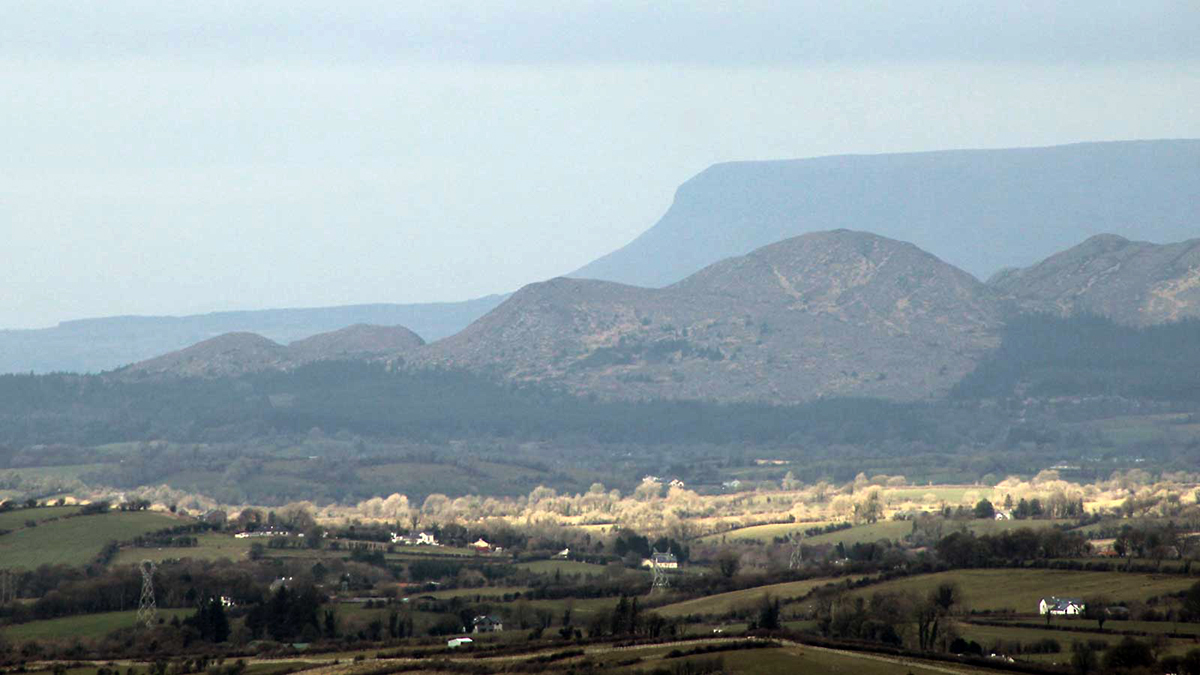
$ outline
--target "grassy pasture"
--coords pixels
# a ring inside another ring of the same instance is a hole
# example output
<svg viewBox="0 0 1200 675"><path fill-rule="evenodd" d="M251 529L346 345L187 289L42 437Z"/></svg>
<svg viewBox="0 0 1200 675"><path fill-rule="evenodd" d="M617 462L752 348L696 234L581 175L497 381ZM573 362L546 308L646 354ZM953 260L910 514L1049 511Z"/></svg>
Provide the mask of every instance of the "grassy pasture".
<svg viewBox="0 0 1200 675"><path fill-rule="evenodd" d="M719 543L723 541L732 542L736 540L749 540L770 543L775 537L783 537L793 533L800 533L807 529L827 525L828 521L811 522L777 523L751 526L705 536L699 539L699 543L708 544Z"/></svg>
<svg viewBox="0 0 1200 675"><path fill-rule="evenodd" d="M899 521L885 520L872 524L856 526L848 529L805 538L804 542L809 545L830 544L836 544L840 542L847 546L857 543L871 543L884 539L893 541L902 539L912 532L912 523L908 521Z"/></svg>
<svg viewBox="0 0 1200 675"><path fill-rule="evenodd" d="M999 672L957 665L923 662L915 659L856 653L805 646L782 646L784 647L720 652L701 656L666 658L671 648L653 647L624 650L611 657L611 661L634 656L642 657L644 661L632 667L613 672L636 672L657 668L673 669L688 661L701 661L719 658L723 663L723 672L732 674L779 675L798 673L821 675L854 673L860 675L942 675L948 672L970 675Z"/></svg>
<svg viewBox="0 0 1200 675"><path fill-rule="evenodd" d="M783 600L805 596L814 589L829 583L838 583L848 579L857 579L862 577L839 577L837 578L821 578L763 586L688 600L660 607L654 611L665 617L675 617L691 615L723 615L740 608L751 607L757 604L764 594Z"/></svg>
<svg viewBox="0 0 1200 675"><path fill-rule="evenodd" d="M1042 529L1057 525L1071 524L1076 521L1062 519L1056 520L1043 519L1007 520L1000 521L989 519L973 519L967 523L968 530L977 535L993 534L1025 528L1032 529Z"/></svg>
<svg viewBox="0 0 1200 675"><path fill-rule="evenodd" d="M30 520L40 523L53 518L59 518L76 513L82 508L78 506L64 506L60 507L41 507L33 509L21 509L0 513L0 530L15 530L25 527L25 523Z"/></svg>
<svg viewBox="0 0 1200 675"><path fill-rule="evenodd" d="M524 569L537 574L553 575L557 572L563 575L574 574L580 574L584 576L605 574L606 566L570 560L539 560L525 563L517 563L516 567Z"/></svg>
<svg viewBox="0 0 1200 675"><path fill-rule="evenodd" d="M113 560L112 565L135 564L143 560L151 560L157 563L165 560L190 558L198 560L217 560L221 559L238 560L245 558L253 541L249 539L237 539L230 535L210 532L198 535L198 545L194 547L180 547L148 548L124 547Z"/></svg>
<svg viewBox="0 0 1200 675"><path fill-rule="evenodd" d="M31 622L4 627L0 632L8 641L20 641L38 639L81 638L87 639L101 638L116 629L133 627L136 623L136 610L120 612L112 612L72 616ZM192 609L160 609L156 615L168 622L177 615L181 620L194 613Z"/></svg>
<svg viewBox="0 0 1200 675"><path fill-rule="evenodd" d="M110 541L122 541L178 524L179 520L173 517L151 512L111 512L102 514L65 519L10 533L0 538L0 560L5 567L32 569L42 564L64 564L79 565L86 564Z"/></svg>
<svg viewBox="0 0 1200 675"><path fill-rule="evenodd" d="M1196 580L1180 576L1031 569L971 569L916 576L894 580L852 591L854 595L867 597L876 592L911 592L924 596L944 581L957 583L962 593L964 609L981 611L1011 609L1023 614L1036 613L1040 599L1051 595L1086 598L1093 595L1105 595L1114 602L1139 600L1187 589Z"/></svg>
<svg viewBox="0 0 1200 675"><path fill-rule="evenodd" d="M475 597L485 598L502 596L508 594L523 593L529 591L527 587L506 586L504 587L496 587L466 588L413 593L410 597L418 598L428 596L441 600L446 600L457 597L467 599L473 602Z"/></svg>
<svg viewBox="0 0 1200 675"><path fill-rule="evenodd" d="M1121 641L1124 637L1111 631L1119 630L1145 630L1151 633L1180 632L1192 632L1189 624L1178 624L1183 630L1173 631L1174 624L1165 622L1147 622L1113 621L1106 622L1104 633L1098 630L1093 620L1056 620L1055 625L1066 625L1092 629L1085 632L1045 630L1021 626L984 626L960 622L956 624L959 633L966 639L978 642L985 650L989 649L999 640L1028 643L1049 638L1058 641L1062 647L1062 652L1055 654L1036 654L1012 655L1015 659L1047 663L1068 663L1071 657L1070 653L1071 643L1078 641L1102 640L1111 646ZM1194 639L1167 639L1164 654L1182 655L1196 646ZM1130 624L1141 624L1136 627Z"/></svg>

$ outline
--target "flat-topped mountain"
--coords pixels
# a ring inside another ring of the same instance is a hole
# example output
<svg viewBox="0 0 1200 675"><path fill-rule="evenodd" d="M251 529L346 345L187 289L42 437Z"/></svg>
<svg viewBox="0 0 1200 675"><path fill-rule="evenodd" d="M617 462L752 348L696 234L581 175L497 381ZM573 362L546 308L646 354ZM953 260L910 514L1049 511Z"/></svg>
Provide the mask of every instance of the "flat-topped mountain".
<svg viewBox="0 0 1200 675"><path fill-rule="evenodd" d="M259 335L243 332L228 333L167 354L131 365L118 371L120 375L136 377L153 376L217 378L271 370L284 370L315 361L346 359L364 359L385 354L400 353L423 346L424 340L403 326L375 326L359 324L336 331L315 335L284 346Z"/></svg>
<svg viewBox="0 0 1200 675"><path fill-rule="evenodd" d="M918 399L943 394L995 345L1005 302L983 283L912 245L867 233L839 230L796 237L711 266L666 289L649 289L591 280L558 279L528 286L464 331L414 353L416 362L486 371L513 380L552 383L572 391L618 398L689 398L733 401L756 400L791 402L833 395L877 396L896 399Z"/></svg>
<svg viewBox="0 0 1200 675"><path fill-rule="evenodd" d="M650 287L664 287L722 259L805 233L849 227L911 242L984 280L1002 267L1027 266L1094 235L1106 232L1156 241L1179 241L1194 236L1200 215L1200 140L1162 140L1094 143L1037 148L963 150L894 154L834 156L792 160L737 162L714 165L682 184L660 221L629 244L575 271L571 277L601 279Z"/></svg>
<svg viewBox="0 0 1200 675"><path fill-rule="evenodd" d="M1162 245L1129 240L1117 235L1107 234L1093 237L1074 247L1027 268L1002 272L988 282L992 287L1016 298L1023 308L1063 315L1098 314L1126 324L1147 325L1200 316L1200 239Z"/></svg>

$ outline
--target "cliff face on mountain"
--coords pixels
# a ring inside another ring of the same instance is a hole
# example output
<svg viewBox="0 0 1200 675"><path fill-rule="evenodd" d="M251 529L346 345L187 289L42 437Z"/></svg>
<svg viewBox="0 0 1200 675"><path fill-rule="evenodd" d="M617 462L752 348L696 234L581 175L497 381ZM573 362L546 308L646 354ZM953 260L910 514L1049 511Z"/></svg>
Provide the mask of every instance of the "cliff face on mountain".
<svg viewBox="0 0 1200 675"><path fill-rule="evenodd" d="M1160 140L1077 144L1051 147L836 156L776 161L732 162L711 166L679 187L670 208L655 225L627 245L573 272L570 276L654 287L670 285L714 262L802 234L848 227L910 242L983 280L1004 266L1028 266L1100 232L1159 241L1178 241L1195 236L1200 210L1200 140Z"/></svg>
<svg viewBox="0 0 1200 675"><path fill-rule="evenodd" d="M715 264L668 288L646 289L599 281L560 279L525 287L504 304L457 335L420 350L413 358L419 363L482 370L511 380L550 383L572 391L617 398L692 398L737 401L793 402L825 396L875 396L908 400L940 395L972 368L976 359L996 345L1005 302L984 284L912 245L865 233L842 230L800 236Z"/></svg>
<svg viewBox="0 0 1200 675"><path fill-rule="evenodd" d="M1028 268L1002 272L988 282L998 292L1013 296L1023 309L1064 315L1098 314L1126 324L1143 325L1163 323L1200 316L1200 239L1162 245L1130 240L1116 235L1099 235Z"/></svg>

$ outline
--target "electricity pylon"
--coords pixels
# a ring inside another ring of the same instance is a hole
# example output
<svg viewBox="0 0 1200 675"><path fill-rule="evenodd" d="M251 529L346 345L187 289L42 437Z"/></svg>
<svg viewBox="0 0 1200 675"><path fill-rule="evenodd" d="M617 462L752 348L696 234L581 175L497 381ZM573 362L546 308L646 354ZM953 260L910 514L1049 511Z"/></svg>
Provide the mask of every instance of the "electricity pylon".
<svg viewBox="0 0 1200 675"><path fill-rule="evenodd" d="M155 564L149 560L143 560L138 566L143 578L142 590L137 617L138 624L148 628L153 625L156 615L156 603L153 582L153 574L155 570Z"/></svg>

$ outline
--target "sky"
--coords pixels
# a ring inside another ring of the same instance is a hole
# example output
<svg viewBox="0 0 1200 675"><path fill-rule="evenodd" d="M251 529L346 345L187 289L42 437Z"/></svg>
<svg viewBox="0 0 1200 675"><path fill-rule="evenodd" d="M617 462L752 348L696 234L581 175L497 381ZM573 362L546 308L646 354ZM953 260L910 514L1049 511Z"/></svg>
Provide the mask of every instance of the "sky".
<svg viewBox="0 0 1200 675"><path fill-rule="evenodd" d="M128 314L175 315L222 310L469 299L566 273L629 242L663 215L678 185L715 162L842 154L1049 145L1079 141L1200 137L1200 3L1180 2L1033 1L757 2L397 2L313 1L172 3L113 0L12 0L0 22L0 282L0 329L44 327L69 319Z"/></svg>

